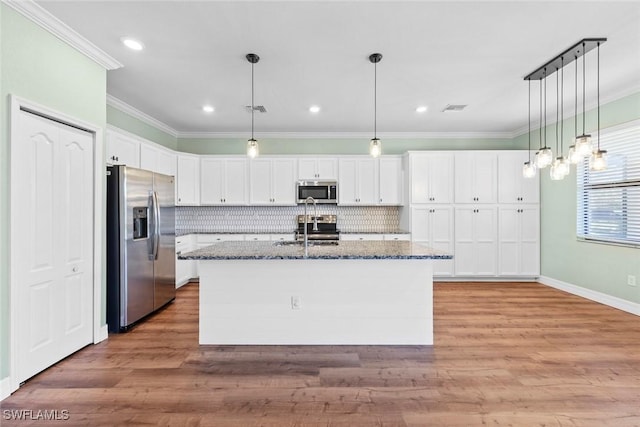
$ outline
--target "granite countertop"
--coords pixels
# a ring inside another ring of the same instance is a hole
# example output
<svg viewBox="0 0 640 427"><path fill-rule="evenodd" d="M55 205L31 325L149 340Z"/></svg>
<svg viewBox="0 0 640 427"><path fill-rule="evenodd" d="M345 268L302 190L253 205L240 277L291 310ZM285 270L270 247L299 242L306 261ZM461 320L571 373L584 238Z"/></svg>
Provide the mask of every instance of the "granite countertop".
<svg viewBox="0 0 640 427"><path fill-rule="evenodd" d="M338 245L310 245L308 249L308 259L452 259L452 255L438 251L423 245L406 241L340 241ZM235 241L231 242L222 242L200 249L179 255L177 259L188 260L229 260L284 259L304 259L304 247L300 244L282 244L282 242L258 242Z"/></svg>

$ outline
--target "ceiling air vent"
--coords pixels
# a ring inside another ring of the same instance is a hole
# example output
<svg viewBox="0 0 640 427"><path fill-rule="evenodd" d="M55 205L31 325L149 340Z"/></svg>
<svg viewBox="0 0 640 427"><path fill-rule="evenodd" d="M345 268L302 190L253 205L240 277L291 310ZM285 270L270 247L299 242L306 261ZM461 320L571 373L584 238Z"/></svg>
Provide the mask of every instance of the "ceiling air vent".
<svg viewBox="0 0 640 427"><path fill-rule="evenodd" d="M266 113L267 111L265 107L261 105L257 105L253 107L253 109L255 112ZM251 113L252 109L252 106L250 105L246 105L248 106L245 106L247 112Z"/></svg>
<svg viewBox="0 0 640 427"><path fill-rule="evenodd" d="M466 108L467 106L468 105L456 104L449 104L448 103L442 111L443 112L460 112Z"/></svg>

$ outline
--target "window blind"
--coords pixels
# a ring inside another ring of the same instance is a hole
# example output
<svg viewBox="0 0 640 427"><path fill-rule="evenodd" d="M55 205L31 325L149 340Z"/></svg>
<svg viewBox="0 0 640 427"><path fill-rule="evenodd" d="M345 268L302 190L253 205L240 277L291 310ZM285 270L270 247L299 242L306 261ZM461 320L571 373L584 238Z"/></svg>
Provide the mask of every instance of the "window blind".
<svg viewBox="0 0 640 427"><path fill-rule="evenodd" d="M590 171L588 158L577 165L577 195L578 199L577 220L577 236L582 239L636 246L640 246L640 122L636 122L632 125L619 129L601 131L600 147L608 152L607 169L603 171Z"/></svg>

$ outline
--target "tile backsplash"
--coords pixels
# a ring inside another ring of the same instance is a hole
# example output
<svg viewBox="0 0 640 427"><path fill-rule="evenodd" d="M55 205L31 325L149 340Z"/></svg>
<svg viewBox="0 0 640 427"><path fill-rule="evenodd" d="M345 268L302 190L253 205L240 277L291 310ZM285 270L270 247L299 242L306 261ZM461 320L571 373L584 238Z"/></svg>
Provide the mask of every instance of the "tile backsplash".
<svg viewBox="0 0 640 427"><path fill-rule="evenodd" d="M296 228L296 216L304 213L304 206L224 206L176 207L176 233L183 234L198 232L279 232L286 233L293 232ZM399 229L399 207L393 206L379 206L355 207L330 205L318 205L318 214L335 214L338 218L338 229L344 232L393 232ZM313 214L313 207L309 206L309 213Z"/></svg>

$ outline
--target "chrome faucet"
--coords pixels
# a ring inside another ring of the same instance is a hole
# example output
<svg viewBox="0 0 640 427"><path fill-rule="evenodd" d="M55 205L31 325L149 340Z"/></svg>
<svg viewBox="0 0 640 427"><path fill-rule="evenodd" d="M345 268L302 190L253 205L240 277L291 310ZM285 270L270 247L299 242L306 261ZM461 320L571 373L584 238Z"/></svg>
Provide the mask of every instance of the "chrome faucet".
<svg viewBox="0 0 640 427"><path fill-rule="evenodd" d="M314 206L313 230L314 232L318 231L317 216L317 205L316 200L310 196L305 199L304 206L304 254L305 258L308 257L308 223L307 208L308 202L312 202Z"/></svg>

